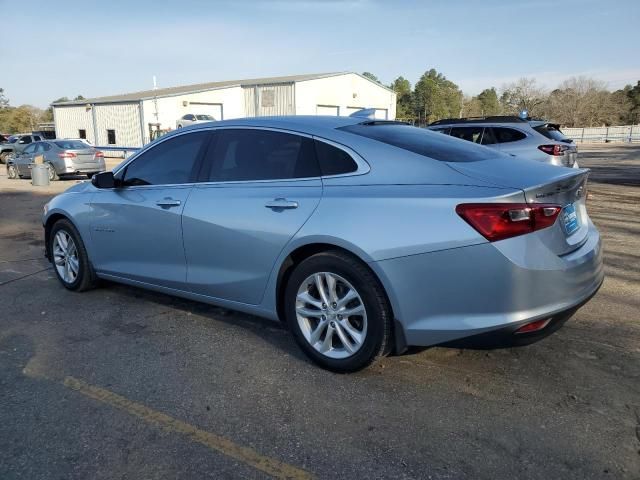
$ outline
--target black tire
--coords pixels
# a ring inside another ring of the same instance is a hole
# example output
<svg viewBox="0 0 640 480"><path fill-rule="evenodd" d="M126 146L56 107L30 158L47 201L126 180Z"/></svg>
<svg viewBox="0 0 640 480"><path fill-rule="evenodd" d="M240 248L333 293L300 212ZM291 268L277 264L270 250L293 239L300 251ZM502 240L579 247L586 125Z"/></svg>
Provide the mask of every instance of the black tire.
<svg viewBox="0 0 640 480"><path fill-rule="evenodd" d="M51 163L47 163L46 165L47 165L49 176L49 180L51 181L55 181L59 180L59 177L55 169Z"/></svg>
<svg viewBox="0 0 640 480"><path fill-rule="evenodd" d="M16 167L13 165L8 165L7 168L7 177L10 179L17 179L19 175L18 174Z"/></svg>
<svg viewBox="0 0 640 480"><path fill-rule="evenodd" d="M377 278L369 268L357 258L338 250L333 250L314 255L306 259L296 266L286 285L284 304L286 321L298 345L313 362L325 369L339 373L355 372L368 366L380 357L390 353L392 343L391 334L393 315L385 291ZM349 357L343 359L329 358L318 351L306 340L298 322L296 312L296 299L300 285L311 275L319 272L328 272L339 275L349 282L360 295L367 313L367 332L361 347Z"/></svg>
<svg viewBox="0 0 640 480"><path fill-rule="evenodd" d="M70 290L79 292L88 290L94 288L97 283L97 278L90 262L83 242L80 235L72 223L64 218L56 222L51 229L48 241L49 257L55 274L64 287ZM60 275L54 262L53 246L55 235L62 230L68 234L73 240L76 246L79 264L79 272L74 282L66 282Z"/></svg>

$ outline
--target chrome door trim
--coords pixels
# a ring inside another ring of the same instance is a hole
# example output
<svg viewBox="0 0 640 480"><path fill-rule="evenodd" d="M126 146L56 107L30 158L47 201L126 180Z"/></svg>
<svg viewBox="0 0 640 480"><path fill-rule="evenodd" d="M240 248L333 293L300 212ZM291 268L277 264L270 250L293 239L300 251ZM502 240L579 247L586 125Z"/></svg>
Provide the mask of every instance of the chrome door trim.
<svg viewBox="0 0 640 480"><path fill-rule="evenodd" d="M222 126L210 126L182 131L160 138L144 147L114 169L112 174L116 175L140 155L163 142L181 135L204 131L212 132L229 129L241 129L271 131L292 134L301 136L315 140L324 142L342 150L350 156L355 162L357 166L356 171L337 175L319 176L299 178L264 180L229 181L207 182L196 182L191 184L199 185L239 183L288 182L325 178L334 178L363 175L370 171L370 165L356 152L349 147L331 140L299 131L281 128L254 126L236 125L226 125ZM184 185L188 184L168 184L163 186ZM135 186L138 187L152 187L150 186Z"/></svg>

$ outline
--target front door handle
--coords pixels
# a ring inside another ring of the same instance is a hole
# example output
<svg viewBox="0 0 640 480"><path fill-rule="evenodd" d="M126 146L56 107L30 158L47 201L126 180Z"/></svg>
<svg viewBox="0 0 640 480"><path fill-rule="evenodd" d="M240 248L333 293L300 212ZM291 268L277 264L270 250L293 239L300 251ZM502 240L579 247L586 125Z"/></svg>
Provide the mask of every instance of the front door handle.
<svg viewBox="0 0 640 480"><path fill-rule="evenodd" d="M180 206L181 202L178 200L170 198L169 199L168 197L161 200L156 200L156 205L157 205L163 208L168 208L173 207Z"/></svg>
<svg viewBox="0 0 640 480"><path fill-rule="evenodd" d="M294 209L299 207L298 202L294 201L290 201L284 198L277 198L273 200L266 203L264 207L276 210L283 209Z"/></svg>

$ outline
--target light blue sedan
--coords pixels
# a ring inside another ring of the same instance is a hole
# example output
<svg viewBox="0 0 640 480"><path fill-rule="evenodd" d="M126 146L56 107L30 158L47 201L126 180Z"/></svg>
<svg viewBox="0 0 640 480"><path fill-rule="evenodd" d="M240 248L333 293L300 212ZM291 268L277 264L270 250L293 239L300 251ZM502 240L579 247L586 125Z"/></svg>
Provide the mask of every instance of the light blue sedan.
<svg viewBox="0 0 640 480"><path fill-rule="evenodd" d="M101 173L55 197L46 205L43 220L47 254L63 287L77 291L89 289L101 278L226 307L286 323L300 347L317 365L345 373L363 368L382 355L404 352L409 346L452 345L494 346L528 344L556 330L596 292L604 279L600 235L586 213L587 170L557 167L526 160L518 161L488 148L401 123L354 117L279 117L230 120L187 127L154 141L112 171Z"/></svg>

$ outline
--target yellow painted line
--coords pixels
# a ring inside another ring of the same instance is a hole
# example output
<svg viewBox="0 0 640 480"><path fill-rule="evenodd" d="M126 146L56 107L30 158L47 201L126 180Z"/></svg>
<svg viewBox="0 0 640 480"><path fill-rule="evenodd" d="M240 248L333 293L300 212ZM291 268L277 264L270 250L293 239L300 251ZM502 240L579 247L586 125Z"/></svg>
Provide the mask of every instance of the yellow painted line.
<svg viewBox="0 0 640 480"><path fill-rule="evenodd" d="M124 411L141 419L150 424L156 425L166 431L180 433L186 436L191 440L246 464L275 478L281 479L300 480L313 478L309 472L277 460L262 455L250 448L241 446L221 436L200 429L194 426L130 400L122 396L72 377L66 377L63 384L67 387L88 397Z"/></svg>

